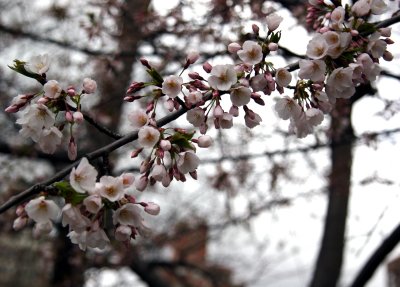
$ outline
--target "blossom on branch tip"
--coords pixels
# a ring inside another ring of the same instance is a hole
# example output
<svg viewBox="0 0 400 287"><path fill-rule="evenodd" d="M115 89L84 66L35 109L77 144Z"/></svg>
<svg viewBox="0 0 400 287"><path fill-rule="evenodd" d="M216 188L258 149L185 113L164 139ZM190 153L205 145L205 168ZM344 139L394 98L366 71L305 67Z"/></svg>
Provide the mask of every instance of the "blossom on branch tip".
<svg viewBox="0 0 400 287"><path fill-rule="evenodd" d="M280 16L274 13L270 14L271 15L266 16L266 20L267 26L269 31L273 31L277 29L282 21L283 21L283 18Z"/></svg>
<svg viewBox="0 0 400 287"><path fill-rule="evenodd" d="M162 92L171 98L174 98L178 96L178 95L181 91L181 87L183 83L183 79L181 77L173 75L172 75L165 78L162 84Z"/></svg>
<svg viewBox="0 0 400 287"><path fill-rule="evenodd" d="M53 154L61 143L62 137L63 136L60 130L53 126L48 129L43 129L37 141L42 151L49 154Z"/></svg>
<svg viewBox="0 0 400 287"><path fill-rule="evenodd" d="M315 82L320 82L324 81L325 77L326 65L324 61L320 60L301 60L300 59L299 64L300 69L298 75L301 79L309 79Z"/></svg>
<svg viewBox="0 0 400 287"><path fill-rule="evenodd" d="M309 58L314 59L320 59L326 56L329 48L329 46L325 39L321 34L317 34L310 40L307 46L307 49L306 54Z"/></svg>
<svg viewBox="0 0 400 287"><path fill-rule="evenodd" d="M198 143L197 141L198 146L202 148L206 148L210 147L213 143L213 139L209 136L207 135L203 135L201 136L197 139Z"/></svg>
<svg viewBox="0 0 400 287"><path fill-rule="evenodd" d="M47 72L49 68L50 62L48 55L49 54L45 54L41 55L33 56L24 66L27 71L35 74L39 74L41 75Z"/></svg>
<svg viewBox="0 0 400 287"><path fill-rule="evenodd" d="M279 99L278 99L274 107L279 117L285 120L290 119L288 118L298 119L302 112L302 108L301 107L295 100L288 96L285 96Z"/></svg>
<svg viewBox="0 0 400 287"><path fill-rule="evenodd" d="M139 128L146 125L148 123L149 119L149 118L146 112L145 111L140 109L141 110L135 110L131 112L129 112L127 117L131 124L134 128Z"/></svg>
<svg viewBox="0 0 400 287"><path fill-rule="evenodd" d="M196 108L189 110L186 115L186 119L187 119L189 123L196 127L198 127L203 123L205 122L205 113L203 109L199 107L196 107Z"/></svg>
<svg viewBox="0 0 400 287"><path fill-rule="evenodd" d="M250 101L251 95L251 91L249 88L241 86L241 87L236 88L232 89L230 95L230 99L233 105L238 106L238 107L241 106L248 104Z"/></svg>
<svg viewBox="0 0 400 287"><path fill-rule="evenodd" d="M101 196L98 194L93 194L87 197L83 200L83 204L86 208L86 210L93 214L95 214L99 212L103 206Z"/></svg>
<svg viewBox="0 0 400 287"><path fill-rule="evenodd" d="M122 206L115 211L113 215L113 223L114 225L118 224L136 227L140 225L140 224L143 219L141 215L140 214L140 208L135 204L131 203L127 203Z"/></svg>
<svg viewBox="0 0 400 287"><path fill-rule="evenodd" d="M276 70L275 79L277 84L281 87L287 87L290 83L292 79L292 75L291 74L287 69L283 68L280 68Z"/></svg>

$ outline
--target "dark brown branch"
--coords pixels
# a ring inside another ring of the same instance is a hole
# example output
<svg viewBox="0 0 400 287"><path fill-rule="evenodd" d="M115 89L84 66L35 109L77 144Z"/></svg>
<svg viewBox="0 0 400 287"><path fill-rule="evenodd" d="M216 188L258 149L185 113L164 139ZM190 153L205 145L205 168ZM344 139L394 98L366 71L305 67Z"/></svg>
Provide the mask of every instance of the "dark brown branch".
<svg viewBox="0 0 400 287"><path fill-rule="evenodd" d="M71 169L79 164L80 160L79 159L62 170L58 172L52 177L40 183L35 185L16 195L12 197L6 202L0 206L0 214L4 212L13 206L19 204L33 196L41 192L45 186L51 185L57 181L61 180L70 173ZM139 132L135 131L107 145L92 152L82 156L88 158L88 160L94 159L100 157L113 151L129 143L138 139L138 133ZM185 108L181 108L181 109L157 121L157 126L161 127L173 121L183 115L188 110Z"/></svg>
<svg viewBox="0 0 400 287"><path fill-rule="evenodd" d="M360 287L364 286L370 279L373 275L376 270L390 252L393 250L400 240L400 225L398 225L392 232L380 245L374 252L359 272L354 280L350 286L351 287Z"/></svg>
<svg viewBox="0 0 400 287"><path fill-rule="evenodd" d="M97 122L92 118L88 115L84 113L83 115L85 120L96 128L104 134L112 138L117 140L122 138L123 136L110 130L106 127L102 125Z"/></svg>

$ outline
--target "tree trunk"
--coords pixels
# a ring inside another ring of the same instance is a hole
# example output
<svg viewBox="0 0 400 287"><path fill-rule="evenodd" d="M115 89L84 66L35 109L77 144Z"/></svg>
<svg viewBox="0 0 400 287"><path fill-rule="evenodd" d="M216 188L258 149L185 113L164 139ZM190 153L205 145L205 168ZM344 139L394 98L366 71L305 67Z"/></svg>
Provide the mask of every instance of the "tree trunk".
<svg viewBox="0 0 400 287"><path fill-rule="evenodd" d="M328 203L323 235L314 273L310 286L313 287L335 287L339 278L343 259L343 253L345 245L344 238L350 191L352 160L352 146L354 139L354 133L351 124L351 115L352 105L349 100L341 100L337 102L335 110L332 114L331 131L331 173L329 178Z"/></svg>

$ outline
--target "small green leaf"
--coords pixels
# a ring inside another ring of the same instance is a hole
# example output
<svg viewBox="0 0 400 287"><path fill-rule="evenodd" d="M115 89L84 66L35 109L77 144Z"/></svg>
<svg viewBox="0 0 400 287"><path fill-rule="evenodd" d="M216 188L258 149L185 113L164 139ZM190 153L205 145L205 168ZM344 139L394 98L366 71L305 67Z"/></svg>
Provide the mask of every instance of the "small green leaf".
<svg viewBox="0 0 400 287"><path fill-rule="evenodd" d="M32 73L26 70L25 67L26 62L22 61L16 59L15 61L14 59L14 65L12 66L8 65L8 67L16 72L28 77L35 79L41 83L43 83L45 82L45 78L41 75L34 73Z"/></svg>
<svg viewBox="0 0 400 287"><path fill-rule="evenodd" d="M146 71L152 78L155 82L156 85L161 86L164 80L163 79L161 75L153 68L151 69L146 70Z"/></svg>
<svg viewBox="0 0 400 287"><path fill-rule="evenodd" d="M183 147L183 148L195 150L195 148L190 142L194 134L194 132L190 133L182 133L178 131L173 135L172 136L170 140L172 144L178 145L179 147Z"/></svg>
<svg viewBox="0 0 400 287"><path fill-rule="evenodd" d="M56 182L54 185L59 191L61 197L65 198L66 202L73 204L71 205L76 205L82 202L87 196L87 194L84 194L76 192L71 186L69 182L65 181L60 181L62 182Z"/></svg>

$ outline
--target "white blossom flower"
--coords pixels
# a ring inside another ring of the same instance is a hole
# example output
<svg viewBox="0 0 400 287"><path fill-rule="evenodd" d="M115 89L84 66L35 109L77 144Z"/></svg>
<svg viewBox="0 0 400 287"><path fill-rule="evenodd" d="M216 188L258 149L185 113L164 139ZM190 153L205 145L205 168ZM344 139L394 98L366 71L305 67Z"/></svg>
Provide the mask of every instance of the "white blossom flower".
<svg viewBox="0 0 400 287"><path fill-rule="evenodd" d="M138 133L138 141L140 146L145 147L153 147L159 140L160 136L160 132L155 128L151 126L145 126L141 128L140 129Z"/></svg>
<svg viewBox="0 0 400 287"><path fill-rule="evenodd" d="M179 157L177 161L177 166L178 170L184 174L195 171L199 165L200 161L198 157L194 152L190 151L186 151L179 154Z"/></svg>
<svg viewBox="0 0 400 287"><path fill-rule="evenodd" d="M73 189L79 193L84 193L93 191L95 189L95 185L98 172L88 161L84 156L81 160L78 166L72 169L70 175L70 183Z"/></svg>
<svg viewBox="0 0 400 287"><path fill-rule="evenodd" d="M320 60L300 60L299 63L300 69L298 75L301 79L309 79L315 82L320 82L324 81L325 77L326 65L324 61Z"/></svg>
<svg viewBox="0 0 400 287"><path fill-rule="evenodd" d="M187 97L187 102L192 105L196 105L198 103L202 101L203 97L202 93L198 91L193 91L195 92L190 92L188 96Z"/></svg>
<svg viewBox="0 0 400 287"><path fill-rule="evenodd" d="M180 93L183 80L181 77L173 75L172 75L165 78L162 84L162 92L167 95L171 98L175 98Z"/></svg>
<svg viewBox="0 0 400 287"><path fill-rule="evenodd" d="M82 232L88 228L91 224L91 223L90 219L83 215L78 208L68 203L63 207L62 212L62 224L64 227L69 224L70 230L74 230L77 232Z"/></svg>
<svg viewBox="0 0 400 287"><path fill-rule="evenodd" d="M44 235L48 235L53 229L53 223L49 220L45 222L37 222L34 226L33 231L33 235L34 237L38 237Z"/></svg>
<svg viewBox="0 0 400 287"><path fill-rule="evenodd" d="M237 75L233 65L228 64L226 65L217 65L213 67L211 71L211 75L208 79L209 84L212 88L217 90L226 91L230 89L237 81Z"/></svg>
<svg viewBox="0 0 400 287"><path fill-rule="evenodd" d="M237 53L238 51L242 49L242 46L241 48L240 44L233 42L234 43L230 43L228 46L228 51L233 54Z"/></svg>
<svg viewBox="0 0 400 287"><path fill-rule="evenodd" d="M121 242L129 240L132 234L132 228L128 226L124 225L121 225L116 228L114 236L116 240L121 241Z"/></svg>
<svg viewBox="0 0 400 287"><path fill-rule="evenodd" d="M362 17L368 14L371 8L370 4L370 0L360 0L355 3L354 4L351 9L352 13L359 17Z"/></svg>
<svg viewBox="0 0 400 287"><path fill-rule="evenodd" d="M253 112L252 114L254 115L250 116L249 112L248 114L247 112L244 118L246 127L251 128L251 129L257 126L261 123L262 119L259 114Z"/></svg>
<svg viewBox="0 0 400 287"><path fill-rule="evenodd" d="M85 78L83 81L83 88L85 93L87 94L91 94L95 92L97 88L97 82L90 78Z"/></svg>
<svg viewBox="0 0 400 287"><path fill-rule="evenodd" d="M268 82L264 75L265 74L258 74L250 79L250 85L252 88L254 92L261 91L267 86Z"/></svg>
<svg viewBox="0 0 400 287"><path fill-rule="evenodd" d="M218 118L219 126L223 129L228 129L232 128L233 124L233 117L230 113L224 112L222 116Z"/></svg>
<svg viewBox="0 0 400 287"><path fill-rule="evenodd" d="M60 213L60 209L54 201L50 200L46 200L44 196L43 196L38 197L38 198L30 200L25 207L25 210L29 218L33 219L35 222L40 223L45 223L50 220L56 220L58 217Z"/></svg>
<svg viewBox="0 0 400 287"><path fill-rule="evenodd" d="M49 54L45 54L41 55L33 56L24 66L27 71L36 74L43 74L47 72L49 68L50 62L48 55Z"/></svg>
<svg viewBox="0 0 400 287"><path fill-rule="evenodd" d="M160 164L155 164L150 175L154 180L161 182L164 177L167 173L167 172L164 165Z"/></svg>
<svg viewBox="0 0 400 287"><path fill-rule="evenodd" d="M83 205L87 208L85 209L91 213L96 214L101 210L102 206L103 208L102 200L101 196L98 194L93 194L87 197L83 200Z"/></svg>
<svg viewBox="0 0 400 287"><path fill-rule="evenodd" d="M350 98L355 92L355 88L352 79L353 75L353 71L351 67L345 68L341 67L334 70L328 78L326 86L326 92L328 96L331 100L335 101L334 98Z"/></svg>
<svg viewBox="0 0 400 287"><path fill-rule="evenodd" d="M306 54L309 58L314 59L320 59L326 56L329 48L329 46L325 39L321 34L317 34L310 40L307 46L307 49Z"/></svg>
<svg viewBox="0 0 400 287"><path fill-rule="evenodd" d="M367 46L367 50L371 53L372 57L376 58L377 59L383 56L384 52L385 52L387 47L387 43L379 38L380 37L380 33L379 32L375 32L369 37L369 41Z"/></svg>
<svg viewBox="0 0 400 287"><path fill-rule="evenodd" d="M144 110L135 110L133 111L128 113L128 119L133 127L135 128L139 128L146 125L148 122L149 118L147 114Z"/></svg>
<svg viewBox="0 0 400 287"><path fill-rule="evenodd" d="M49 128L54 125L55 121L55 114L44 105L42 104L32 104L23 111L20 118L17 121L17 123L23 126L27 126L31 129L36 131L40 135L42 128Z"/></svg>
<svg viewBox="0 0 400 287"><path fill-rule="evenodd" d="M121 181L122 179L122 183L124 187L124 188L128 188L129 187L134 183L135 179L134 174L132 173L122 173L124 174L120 175Z"/></svg>
<svg viewBox="0 0 400 287"><path fill-rule="evenodd" d="M297 119L293 119L293 118L290 119L289 132L294 132L298 138L303 138L312 133L313 131L313 127L307 119L305 113L302 111L300 115Z"/></svg>
<svg viewBox="0 0 400 287"><path fill-rule="evenodd" d="M284 120L286 120L290 118L296 119L300 116L302 112L302 108L301 107L295 100L288 96L283 96L282 98L278 99L274 107L276 112L277 112L278 116Z"/></svg>
<svg viewBox="0 0 400 287"><path fill-rule="evenodd" d="M345 9L341 6L337 6L332 12L330 18L331 21L336 24L342 24L344 20L345 14Z"/></svg>
<svg viewBox="0 0 400 287"><path fill-rule="evenodd" d="M237 54L242 61L246 64L251 65L256 65L256 64L260 63L263 57L262 49L260 45L254 41L252 41L248 40L243 43L242 50L237 51Z"/></svg>
<svg viewBox="0 0 400 287"><path fill-rule="evenodd" d="M322 123L324 116L321 110L314 108L309 108L305 113L307 121L313 126L316 126Z"/></svg>
<svg viewBox="0 0 400 287"><path fill-rule="evenodd" d="M204 123L205 119L205 113L203 109L199 107L195 107L197 108L192 109L187 112L186 117L189 123L196 127L200 127L199 126Z"/></svg>
<svg viewBox="0 0 400 287"><path fill-rule="evenodd" d="M368 81L375 81L381 70L378 63L373 62L373 61L369 55L365 53L363 53L357 57L357 63L362 66L362 72L365 76Z"/></svg>
<svg viewBox="0 0 400 287"><path fill-rule="evenodd" d="M386 12L388 7L387 8L387 4L382 0L372 0L371 5L371 10L372 14L379 15L380 15Z"/></svg>
<svg viewBox="0 0 400 287"><path fill-rule="evenodd" d="M233 105L238 106L242 106L248 104L250 101L251 95L251 91L249 88L241 86L241 87L236 88L232 89L230 95L230 99Z"/></svg>
<svg viewBox="0 0 400 287"><path fill-rule="evenodd" d="M44 84L43 89L45 93L45 96L52 99L55 99L59 97L61 93L62 89L59 83L55 80L50 80Z"/></svg>
<svg viewBox="0 0 400 287"><path fill-rule="evenodd" d="M283 87L287 87L290 83L292 79L292 75L291 74L287 69L283 68L280 68L276 70L275 79L276 83L280 86Z"/></svg>
<svg viewBox="0 0 400 287"><path fill-rule="evenodd" d="M121 178L117 177L109 176L106 175L101 177L99 183L100 181L100 184L98 192L101 196L113 202L121 199L124 195L124 187Z"/></svg>
<svg viewBox="0 0 400 287"><path fill-rule="evenodd" d="M48 129L43 129L41 134L37 141L42 151L49 154L53 154L61 143L62 137L63 136L60 130L53 126Z"/></svg>
<svg viewBox="0 0 400 287"><path fill-rule="evenodd" d="M282 17L274 13L271 14L267 16L266 15L266 20L267 26L269 31L273 31L277 29L282 21L283 19Z"/></svg>
<svg viewBox="0 0 400 287"><path fill-rule="evenodd" d="M136 227L140 225L140 224L143 219L140 213L140 208L135 204L131 203L127 203L122 206L115 211L113 215L113 223L114 225L118 224Z"/></svg>

